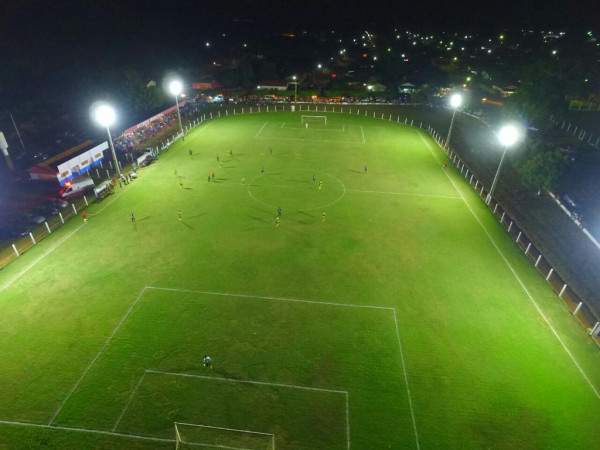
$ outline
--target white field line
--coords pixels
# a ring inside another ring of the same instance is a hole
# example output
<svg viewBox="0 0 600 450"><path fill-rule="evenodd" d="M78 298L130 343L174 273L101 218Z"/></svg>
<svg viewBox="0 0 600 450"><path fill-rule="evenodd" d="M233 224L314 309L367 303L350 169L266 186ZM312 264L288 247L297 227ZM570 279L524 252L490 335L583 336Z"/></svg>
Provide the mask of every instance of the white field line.
<svg viewBox="0 0 600 450"><path fill-rule="evenodd" d="M523 282L487 230L464 197L460 190L445 170L444 172L450 181L475 219L484 231L488 238L503 260L535 308L546 323L554 335L568 355L582 376L588 384L597 398L600 400L600 393L591 381L553 326ZM423 137L419 131L417 131L422 140L425 144L436 161L440 164L441 162L428 143Z"/></svg>
<svg viewBox="0 0 600 450"><path fill-rule="evenodd" d="M72 388L66 397L61 403L59 407L47 425L51 425L58 415L66 403L80 384L103 351L104 351L115 334L122 325L147 288L145 286L139 293L135 300L130 306L110 335L108 337L103 345L92 360L88 364L84 371L78 380Z"/></svg>
<svg viewBox="0 0 600 450"><path fill-rule="evenodd" d="M140 378L134 389L131 394L126 405L125 406L112 429L113 433L116 430L125 413L129 407L136 393L144 379L146 375L145 371Z"/></svg>
<svg viewBox="0 0 600 450"><path fill-rule="evenodd" d="M362 144L365 144L365 139L364 130L362 126L360 126L362 138Z"/></svg>
<svg viewBox="0 0 600 450"><path fill-rule="evenodd" d="M259 435L270 436L275 436L274 434L270 433L261 432L246 430L235 429L222 427L210 426L206 425L194 424L179 422L175 422L176 425L181 425L193 427L204 428L215 429L219 430L232 431L243 433L255 434Z"/></svg>
<svg viewBox="0 0 600 450"><path fill-rule="evenodd" d="M182 440L181 442L187 445L195 446L198 447L211 448L215 448L227 450L254 450L252 449L241 447L236 447L217 444L199 443L194 443Z"/></svg>
<svg viewBox="0 0 600 450"><path fill-rule="evenodd" d="M143 289L149 289L166 291L187 293L208 295L232 297L277 301L324 305L333 306L359 308L371 309L388 310L393 311L395 308L375 305L365 305L341 303L316 301L311 300L297 299L282 297L276 297L252 295L245 294L225 293L206 291L200 291L183 289L148 286Z"/></svg>
<svg viewBox="0 0 600 450"><path fill-rule="evenodd" d="M26 273L48 255L76 233L87 224L81 224L81 225L64 237L58 242L50 248L43 254L26 267L1 287L0 288L0 292L4 291L5 289L9 287L22 276ZM121 197L121 196L126 193L122 193L118 196L116 196L107 203L100 208L98 212L93 215L95 216L99 214L110 205L115 201Z"/></svg>
<svg viewBox="0 0 600 450"><path fill-rule="evenodd" d="M145 373L191 378L204 379L214 381L245 384L272 386L294 389L341 394L348 394L348 391L342 390L319 388L288 384L266 382L247 380L243 380L231 378L226 378L210 376L197 375L193 374L175 372L171 372L148 369Z"/></svg>
<svg viewBox="0 0 600 450"><path fill-rule="evenodd" d="M349 141L335 140L331 140L315 139L311 138L310 141L317 142L329 143L352 144L364 144L364 142L358 141ZM261 139L277 140L292 141L305 142L309 139L292 138L274 137L263 138L261 137L257 139Z"/></svg>
<svg viewBox="0 0 600 450"><path fill-rule="evenodd" d="M339 132L337 133L345 132L345 128L339 129L334 129L314 128L299 127L293 126L288 126L287 127L285 123L283 123L281 128L291 129L304 130L313 131L334 132Z"/></svg>
<svg viewBox="0 0 600 450"><path fill-rule="evenodd" d="M55 429L64 431L68 431L88 433L112 436L124 437L129 438L159 442L173 443L177 442L173 439L159 438L133 434L109 432L107 431L84 428L78 428L52 425L29 423L13 421L0 420L0 424L7 425L11 425L36 428L49 429Z"/></svg>
<svg viewBox="0 0 600 450"><path fill-rule="evenodd" d="M258 138L261 133L265 127L266 127L268 122L266 120L264 123L257 133L256 132L255 138Z"/></svg>
<svg viewBox="0 0 600 450"><path fill-rule="evenodd" d="M204 132L211 124L213 122L211 122L207 124L199 130L193 130L196 131L196 135L187 141L187 143L191 142L192 141L198 137L200 133ZM186 142L185 140L184 142Z"/></svg>
<svg viewBox="0 0 600 450"><path fill-rule="evenodd" d="M184 373L167 372L155 370L147 370L146 373L150 373L164 375L203 379L214 381L257 385L270 386L293 389L342 394L345 396L346 414L346 425L347 447L348 450L350 449L350 433L349 410L349 392L344 390L337 390L296 385L245 380L197 375ZM262 435L267 433L258 433ZM233 430L237 432L241 430Z"/></svg>
<svg viewBox="0 0 600 450"><path fill-rule="evenodd" d="M347 441L347 449L350 450L351 445L350 432L349 410L349 395L347 391L346 393L346 421Z"/></svg>
<svg viewBox="0 0 600 450"><path fill-rule="evenodd" d="M395 307L393 312L396 331L400 354L405 383L408 397L408 401L411 415L416 444L417 449L420 449L419 437L413 408L406 367L401 341L397 317L396 311Z"/></svg>
<svg viewBox="0 0 600 450"><path fill-rule="evenodd" d="M390 195L411 196L426 197L432 198L455 199L461 200L461 197L455 196L449 196L429 194L410 193L398 192L373 191L369 190L363 190L347 189L346 192L365 193L379 194Z"/></svg>

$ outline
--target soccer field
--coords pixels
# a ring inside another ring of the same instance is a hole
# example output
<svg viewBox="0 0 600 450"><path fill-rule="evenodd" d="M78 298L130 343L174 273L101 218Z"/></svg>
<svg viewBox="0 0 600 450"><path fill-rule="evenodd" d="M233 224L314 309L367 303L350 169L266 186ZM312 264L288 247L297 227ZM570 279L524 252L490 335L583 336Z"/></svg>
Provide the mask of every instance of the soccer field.
<svg viewBox="0 0 600 450"><path fill-rule="evenodd" d="M303 113L272 112L208 120L160 155L158 162L140 171L138 180L88 208L89 223L72 220L0 272L0 448L89 448L174 449L179 432L179 448L286 449L336 449L597 448L600 442L600 352L463 178L452 167L442 168L445 155L425 131L397 123L360 116L318 113L328 118L301 118ZM204 355L212 357L213 370L203 367Z"/></svg>

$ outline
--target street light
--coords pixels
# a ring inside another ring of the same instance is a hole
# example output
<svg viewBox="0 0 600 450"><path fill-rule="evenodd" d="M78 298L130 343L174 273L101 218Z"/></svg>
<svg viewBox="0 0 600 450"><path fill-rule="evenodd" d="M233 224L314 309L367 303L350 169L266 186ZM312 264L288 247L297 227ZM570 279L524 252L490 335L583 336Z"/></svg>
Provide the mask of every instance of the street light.
<svg viewBox="0 0 600 450"><path fill-rule="evenodd" d="M180 130L182 137L183 140L184 138L184 134L181 119L179 107L178 102L178 95L182 93L183 88L182 83L178 80L173 80L169 85L169 89L171 93L175 96L176 107L177 111Z"/></svg>
<svg viewBox="0 0 600 450"><path fill-rule="evenodd" d="M109 143L113 158L114 163L120 178L121 172L119 164L116 155L109 127L115 122L116 116L114 109L110 106L106 104L101 104L96 107L94 114L94 118L96 122L105 127L107 131Z"/></svg>
<svg viewBox="0 0 600 450"><path fill-rule="evenodd" d="M448 149L449 147L449 143L453 126L456 110L462 103L462 96L459 94L453 94L450 98L450 104L453 109L453 113L447 137L445 144L445 148Z"/></svg>
<svg viewBox="0 0 600 450"><path fill-rule="evenodd" d="M499 175L505 156L509 147L510 147L516 143L520 137L519 129L513 125L506 125L500 129L498 135L498 139L503 146L504 146L504 150L497 170L490 190L486 198L486 204L490 204L492 197L494 191L496 186Z"/></svg>

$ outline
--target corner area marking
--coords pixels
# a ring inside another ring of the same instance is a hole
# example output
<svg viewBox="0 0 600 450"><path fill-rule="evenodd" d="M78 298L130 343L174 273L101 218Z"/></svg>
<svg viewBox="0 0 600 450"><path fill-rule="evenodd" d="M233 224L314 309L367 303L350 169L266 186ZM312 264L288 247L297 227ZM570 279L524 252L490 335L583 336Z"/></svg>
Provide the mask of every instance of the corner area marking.
<svg viewBox="0 0 600 450"><path fill-rule="evenodd" d="M582 376L588 384L597 398L600 400L600 393L591 381L553 326L523 282L487 230L464 197L452 178L444 171L445 174L448 178L474 218L481 227L486 235L509 269L533 305L550 329L570 358ZM425 144L433 157L439 163L440 161L427 141L423 137L421 133L417 131L418 135Z"/></svg>

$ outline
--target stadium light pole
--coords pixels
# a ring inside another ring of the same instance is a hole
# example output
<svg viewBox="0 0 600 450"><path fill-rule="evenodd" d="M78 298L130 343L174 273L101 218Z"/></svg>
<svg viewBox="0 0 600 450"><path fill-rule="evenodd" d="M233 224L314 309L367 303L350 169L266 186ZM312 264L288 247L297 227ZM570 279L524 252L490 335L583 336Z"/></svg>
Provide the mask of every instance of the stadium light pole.
<svg viewBox="0 0 600 450"><path fill-rule="evenodd" d="M106 104L103 104L98 106L95 112L94 117L97 123L105 127L107 131L109 143L113 158L114 163L120 178L121 174L122 176L120 166L117 159L111 135L110 130L110 126L115 122L116 116L114 109L110 106Z"/></svg>
<svg viewBox="0 0 600 450"><path fill-rule="evenodd" d="M179 127L180 125L180 131L182 135L182 139L184 139L184 134L181 119L179 107L178 102L178 97L181 93L183 89L182 83L178 80L173 80L169 85L169 89L171 93L175 96L175 100L178 117Z"/></svg>
<svg viewBox="0 0 600 450"><path fill-rule="evenodd" d="M452 131L455 115L457 108L461 106L462 102L462 96L459 94L453 94L450 98L450 105L452 106L453 110L452 118L447 137L445 144L446 151L449 147L449 143Z"/></svg>
<svg viewBox="0 0 600 450"><path fill-rule="evenodd" d="M519 131L517 127L513 125L504 125L500 130L498 134L498 138L500 142L504 147L504 150L501 157L498 168L495 175L491 188L486 198L486 204L489 205L491 201L494 191L496 187L499 176L508 148L515 144L519 138Z"/></svg>
<svg viewBox="0 0 600 450"><path fill-rule="evenodd" d="M298 84L296 75L295 75L291 78L293 78L294 82L293 82L295 86L295 101L294 101L297 106L297 88Z"/></svg>

